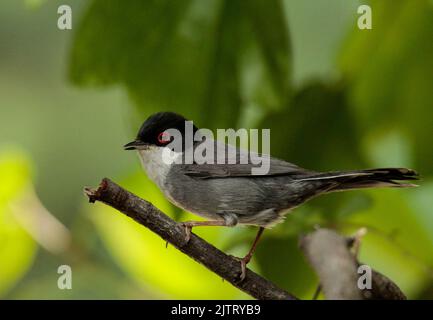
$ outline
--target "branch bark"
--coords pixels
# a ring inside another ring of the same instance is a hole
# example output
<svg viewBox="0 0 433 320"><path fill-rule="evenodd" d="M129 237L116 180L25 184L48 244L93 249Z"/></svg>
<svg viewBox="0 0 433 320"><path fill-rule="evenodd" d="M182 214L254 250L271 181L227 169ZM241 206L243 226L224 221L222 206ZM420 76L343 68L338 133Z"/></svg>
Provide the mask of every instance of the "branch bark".
<svg viewBox="0 0 433 320"><path fill-rule="evenodd" d="M106 178L104 178L98 189L85 188L85 193L88 197L90 202L100 201L116 209L122 213L130 217L155 233L185 254L192 258L236 287L257 299L265 300L269 299L278 300L293 300L297 298L259 275L248 269L244 280L239 282L239 275L241 270L239 261L234 257L227 255L204 240L192 233L189 243L185 243L185 235L184 228L159 210L150 203L138 197Z"/></svg>
<svg viewBox="0 0 433 320"><path fill-rule="evenodd" d="M371 268L371 289L359 289L358 284L359 275L357 271L360 264L350 250L350 240L329 229L320 229L301 238L300 244L301 248L315 271L318 274L324 294L327 299L373 299L402 300L407 298L397 285L388 278Z"/></svg>

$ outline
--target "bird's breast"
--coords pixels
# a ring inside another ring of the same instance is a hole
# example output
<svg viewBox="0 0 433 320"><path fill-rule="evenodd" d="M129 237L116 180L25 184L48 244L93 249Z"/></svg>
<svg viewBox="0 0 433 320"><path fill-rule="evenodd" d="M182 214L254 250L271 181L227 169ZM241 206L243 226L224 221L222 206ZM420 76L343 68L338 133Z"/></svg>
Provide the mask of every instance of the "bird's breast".
<svg viewBox="0 0 433 320"><path fill-rule="evenodd" d="M143 168L147 175L153 182L157 184L160 189L164 192L164 186L165 180L170 169L172 165L172 161L169 159L165 159L167 158L163 152L164 148L154 147L150 147L148 150L139 150L139 157Z"/></svg>

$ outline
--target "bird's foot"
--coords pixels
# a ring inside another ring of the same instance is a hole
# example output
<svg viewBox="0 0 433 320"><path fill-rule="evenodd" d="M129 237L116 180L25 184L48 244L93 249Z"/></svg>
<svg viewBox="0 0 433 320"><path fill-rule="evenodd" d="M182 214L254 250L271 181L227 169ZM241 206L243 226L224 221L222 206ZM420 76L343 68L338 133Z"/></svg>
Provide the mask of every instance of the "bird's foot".
<svg viewBox="0 0 433 320"><path fill-rule="evenodd" d="M184 222L180 224L184 227L185 233L185 244L186 244L190 241L191 235L191 231L193 227L193 224L189 222Z"/></svg>
<svg viewBox="0 0 433 320"><path fill-rule="evenodd" d="M236 257L232 257L234 258L240 262L241 272L239 276L239 281L241 282L245 279L246 275L246 270L247 264L250 262L251 258L251 254L250 256L249 254L242 258Z"/></svg>
<svg viewBox="0 0 433 320"><path fill-rule="evenodd" d="M245 258L243 258L240 260L241 264L241 273L239 279L240 277L240 281L243 281L245 279L246 275L246 267L249 261L246 261Z"/></svg>

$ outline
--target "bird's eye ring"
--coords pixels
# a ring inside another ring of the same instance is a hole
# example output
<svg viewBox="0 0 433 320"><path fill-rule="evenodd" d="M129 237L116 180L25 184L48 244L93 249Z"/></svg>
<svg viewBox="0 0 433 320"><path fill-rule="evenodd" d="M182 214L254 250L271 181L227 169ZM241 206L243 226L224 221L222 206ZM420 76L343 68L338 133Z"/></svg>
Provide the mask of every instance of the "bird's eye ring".
<svg viewBox="0 0 433 320"><path fill-rule="evenodd" d="M166 132L162 132L158 135L157 139L160 144L166 144L170 142L171 141L170 137L171 138L170 134Z"/></svg>

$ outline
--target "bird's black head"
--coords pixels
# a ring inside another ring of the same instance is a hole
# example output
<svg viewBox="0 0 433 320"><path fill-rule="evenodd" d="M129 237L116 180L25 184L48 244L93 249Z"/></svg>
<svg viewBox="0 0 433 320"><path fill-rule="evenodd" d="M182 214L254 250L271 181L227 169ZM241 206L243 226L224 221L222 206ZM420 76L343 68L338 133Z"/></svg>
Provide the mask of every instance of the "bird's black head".
<svg viewBox="0 0 433 320"><path fill-rule="evenodd" d="M163 146L172 141L173 138L163 133L169 129L177 129L182 135L182 141L185 141L185 121L189 121L182 116L173 112L160 112L152 115L145 121L138 132L136 140L127 144L124 146L125 150L132 150L151 145L159 146ZM194 124L193 126L193 135L198 129Z"/></svg>

